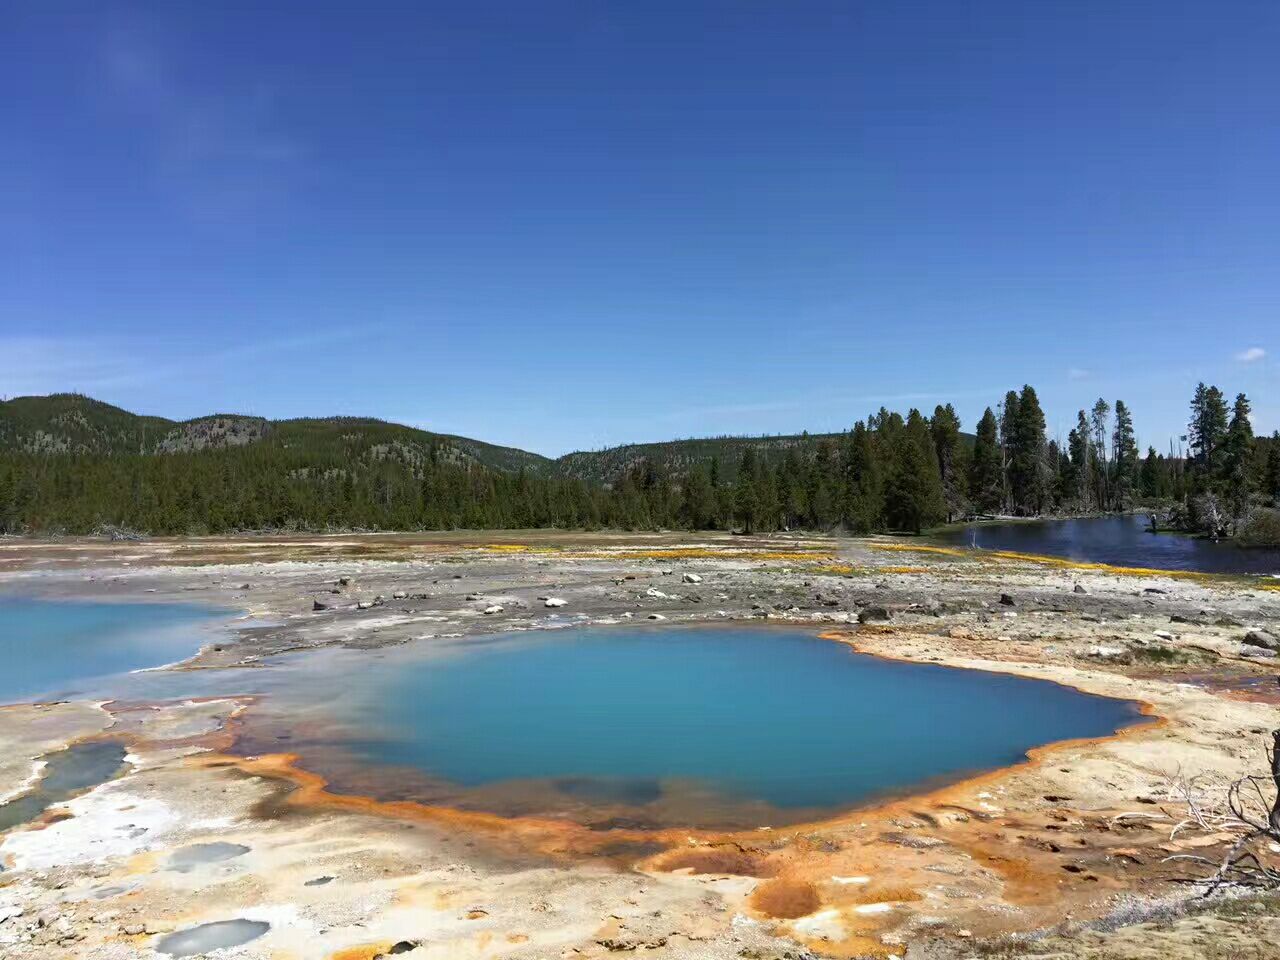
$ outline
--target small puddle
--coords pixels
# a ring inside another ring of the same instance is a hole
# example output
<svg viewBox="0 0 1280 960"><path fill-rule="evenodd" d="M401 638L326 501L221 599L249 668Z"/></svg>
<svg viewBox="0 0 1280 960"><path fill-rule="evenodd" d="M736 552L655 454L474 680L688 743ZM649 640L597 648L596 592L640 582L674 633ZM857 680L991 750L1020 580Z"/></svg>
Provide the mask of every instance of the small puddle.
<svg viewBox="0 0 1280 960"><path fill-rule="evenodd" d="M250 851L249 847L241 844L222 842L212 842L187 846L174 851L168 860L166 869L184 873L189 872L201 866L223 862L239 857Z"/></svg>
<svg viewBox="0 0 1280 960"><path fill-rule="evenodd" d="M0 832L34 820L50 807L63 802L84 791L110 780L124 768L126 752L124 745L115 741L94 741L72 745L64 750L48 754L41 758L46 762L42 777L30 791L0 806Z"/></svg>
<svg viewBox="0 0 1280 960"><path fill-rule="evenodd" d="M268 922L241 919L208 923L169 934L160 939L154 948L161 953L176 957L194 956L220 949L239 946L250 942L264 935L271 928Z"/></svg>

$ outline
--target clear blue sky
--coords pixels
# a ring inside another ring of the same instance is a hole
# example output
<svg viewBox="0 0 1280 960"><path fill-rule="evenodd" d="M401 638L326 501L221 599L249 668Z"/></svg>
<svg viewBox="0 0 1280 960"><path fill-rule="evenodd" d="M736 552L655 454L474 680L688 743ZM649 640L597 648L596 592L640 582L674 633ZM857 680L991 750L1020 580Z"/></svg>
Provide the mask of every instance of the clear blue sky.
<svg viewBox="0 0 1280 960"><path fill-rule="evenodd" d="M1100 394L1132 405L1144 444L1181 433L1197 379L1254 397L1257 430L1280 424L1280 2L891 2L125 3L10 0L0 15L0 394L76 389L144 413L182 417L227 410L274 416L358 412L545 452L692 435L843 429L881 404L904 409L952 399L968 426L1008 388L1030 381L1041 393L1052 433Z"/></svg>

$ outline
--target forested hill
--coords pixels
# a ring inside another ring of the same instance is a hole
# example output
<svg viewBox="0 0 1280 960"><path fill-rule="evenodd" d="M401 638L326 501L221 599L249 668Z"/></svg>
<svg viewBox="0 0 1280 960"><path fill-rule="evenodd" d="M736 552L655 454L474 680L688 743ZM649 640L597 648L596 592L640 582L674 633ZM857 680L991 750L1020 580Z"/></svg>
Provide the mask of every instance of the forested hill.
<svg viewBox="0 0 1280 960"><path fill-rule="evenodd" d="M803 459L815 455L822 443L838 444L843 434L803 434L748 437L734 436L622 445L596 451L576 451L554 460L535 453L448 434L440 434L369 418L334 417L276 421L236 414L215 414L185 421L138 415L78 394L22 397L0 403L0 452L95 454L173 454L243 446L271 438L272 442L349 452L353 448L378 450L396 444L423 454L434 449L436 457L461 465L470 463L510 473L525 471L612 486L643 465L677 479L696 468L716 468L721 479L732 483L745 450L751 449L760 464L774 464L791 452ZM971 444L973 435L961 435Z"/></svg>
<svg viewBox="0 0 1280 960"><path fill-rule="evenodd" d="M902 413L882 409L842 434L696 440L629 446L553 459L520 450L369 419L339 418L274 421L225 413L182 422L135 414L73 394L0 402L0 533L87 532L115 527L155 534L210 533L264 529L376 529L587 527L776 530L920 531L934 524L973 514L1038 515L1131 509L1139 503L1174 505L1169 521L1180 528L1261 543L1280 539L1280 438L1253 438L1248 398L1241 394L1230 408L1221 389L1200 384L1194 399L1190 458L1166 457L1150 447L1142 457L1127 404L1099 400L1088 414L1082 409L1064 444L1046 436L1044 415L1033 387L1007 392L996 412L988 406L970 438L951 405Z"/></svg>
<svg viewBox="0 0 1280 960"><path fill-rule="evenodd" d="M697 468L716 464L720 479L732 482L745 451L750 448L760 463L775 463L791 451L802 457L812 456L823 441L837 443L842 434L805 434L750 437L723 437L622 445L597 451L579 451L560 457L555 463L556 469L564 475L594 483L615 484L630 472L643 465L651 465L660 472L678 478Z"/></svg>
<svg viewBox="0 0 1280 960"><path fill-rule="evenodd" d="M447 434L439 434L369 418L337 417L272 421L259 417L219 413L181 422L136 414L78 394L56 394L48 396L21 397L0 403L0 451L31 453L103 454L169 454L239 447L269 439L275 444L327 448L348 452L402 447L412 455L431 455L458 464L472 463L503 471L548 470L552 460L526 451Z"/></svg>

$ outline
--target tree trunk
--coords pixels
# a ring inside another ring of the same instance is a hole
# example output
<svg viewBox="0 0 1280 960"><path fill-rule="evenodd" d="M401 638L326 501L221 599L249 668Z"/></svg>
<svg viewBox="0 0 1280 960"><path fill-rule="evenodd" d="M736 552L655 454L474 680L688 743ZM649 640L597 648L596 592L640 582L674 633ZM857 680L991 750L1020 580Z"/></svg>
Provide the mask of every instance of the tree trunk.
<svg viewBox="0 0 1280 960"><path fill-rule="evenodd" d="M1276 795L1271 808L1269 820L1273 835L1280 836L1280 729L1272 731L1273 741L1271 755L1271 775L1276 788Z"/></svg>

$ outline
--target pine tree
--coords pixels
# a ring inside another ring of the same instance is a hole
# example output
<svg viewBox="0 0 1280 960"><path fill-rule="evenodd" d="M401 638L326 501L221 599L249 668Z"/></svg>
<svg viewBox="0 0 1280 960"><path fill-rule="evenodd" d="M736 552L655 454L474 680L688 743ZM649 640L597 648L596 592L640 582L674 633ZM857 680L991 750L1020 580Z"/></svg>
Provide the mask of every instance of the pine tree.
<svg viewBox="0 0 1280 960"><path fill-rule="evenodd" d="M1012 390L1007 392L1001 407L1000 422L1001 480L1001 501L1003 513L1014 513L1013 483L1011 473L1013 469L1014 455L1017 439L1019 411L1018 406L1019 400L1017 392Z"/></svg>
<svg viewBox="0 0 1280 960"><path fill-rule="evenodd" d="M1138 450L1131 415L1123 401L1117 400L1115 406L1115 425L1112 445L1114 461L1112 492L1112 505L1114 509L1121 510L1128 509L1132 504L1137 477L1138 465Z"/></svg>
<svg viewBox="0 0 1280 960"><path fill-rule="evenodd" d="M739 465L735 486L735 514L745 533L754 532L759 513L759 503L757 495L757 469L754 449L749 446L744 449Z"/></svg>
<svg viewBox="0 0 1280 960"><path fill-rule="evenodd" d="M857 422L854 427L846 444L844 459L844 523L852 533L866 534L880 528L884 520L882 460L879 454L875 435L864 422Z"/></svg>
<svg viewBox="0 0 1280 960"><path fill-rule="evenodd" d="M1280 431L1274 432L1270 440L1265 475L1266 494L1274 506L1280 507Z"/></svg>
<svg viewBox="0 0 1280 960"><path fill-rule="evenodd" d="M1250 404L1245 394L1239 393L1235 400L1232 417L1222 447L1222 480L1223 492L1233 521L1237 525L1248 509L1253 483L1250 468L1255 444L1250 417Z"/></svg>
<svg viewBox="0 0 1280 960"><path fill-rule="evenodd" d="M998 421L989 406L977 426L975 443L969 471L969 491L974 507L979 513L994 514L1001 509L1003 496L1002 489L1003 480L1002 457L998 435Z"/></svg>
<svg viewBox="0 0 1280 960"><path fill-rule="evenodd" d="M1015 510L1021 514L1038 515L1043 511L1048 485L1045 457L1045 419L1035 391L1030 385L1025 385L1017 401L1016 414L1011 423L1012 433L1009 444L1011 501Z"/></svg>
<svg viewBox="0 0 1280 960"><path fill-rule="evenodd" d="M968 508L966 451L961 438L961 424L952 404L936 406L930 425L930 430L941 477L943 499L946 507L946 520L950 522L964 515Z"/></svg>
<svg viewBox="0 0 1280 960"><path fill-rule="evenodd" d="M1221 448L1228 429L1228 415L1225 397L1218 387L1207 387L1202 381L1197 387L1192 403L1192 412L1189 424L1188 438L1195 465L1195 479L1197 488L1204 489L1211 487L1219 476L1221 467Z"/></svg>
<svg viewBox="0 0 1280 960"><path fill-rule="evenodd" d="M1142 464L1139 482L1139 491L1144 499L1157 499L1163 495L1162 486L1162 464L1154 447L1149 447L1147 455Z"/></svg>
<svg viewBox="0 0 1280 960"><path fill-rule="evenodd" d="M1090 429L1084 410L1079 410L1077 426L1069 432L1068 439L1069 456L1072 462L1075 482L1073 497L1083 511L1092 510L1094 492L1092 446L1090 439Z"/></svg>
<svg viewBox="0 0 1280 960"><path fill-rule="evenodd" d="M932 441L927 423L918 410L912 409L903 428L897 434L895 441L896 453L890 481L886 490L886 509L891 526L919 534L924 527L937 524L945 515L941 478Z"/></svg>
<svg viewBox="0 0 1280 960"><path fill-rule="evenodd" d="M1097 507L1105 510L1110 502L1110 479L1111 467L1107 447L1111 410L1110 405L1102 398L1098 398L1092 409L1090 419L1090 431L1092 438L1093 479L1095 484L1093 494Z"/></svg>

